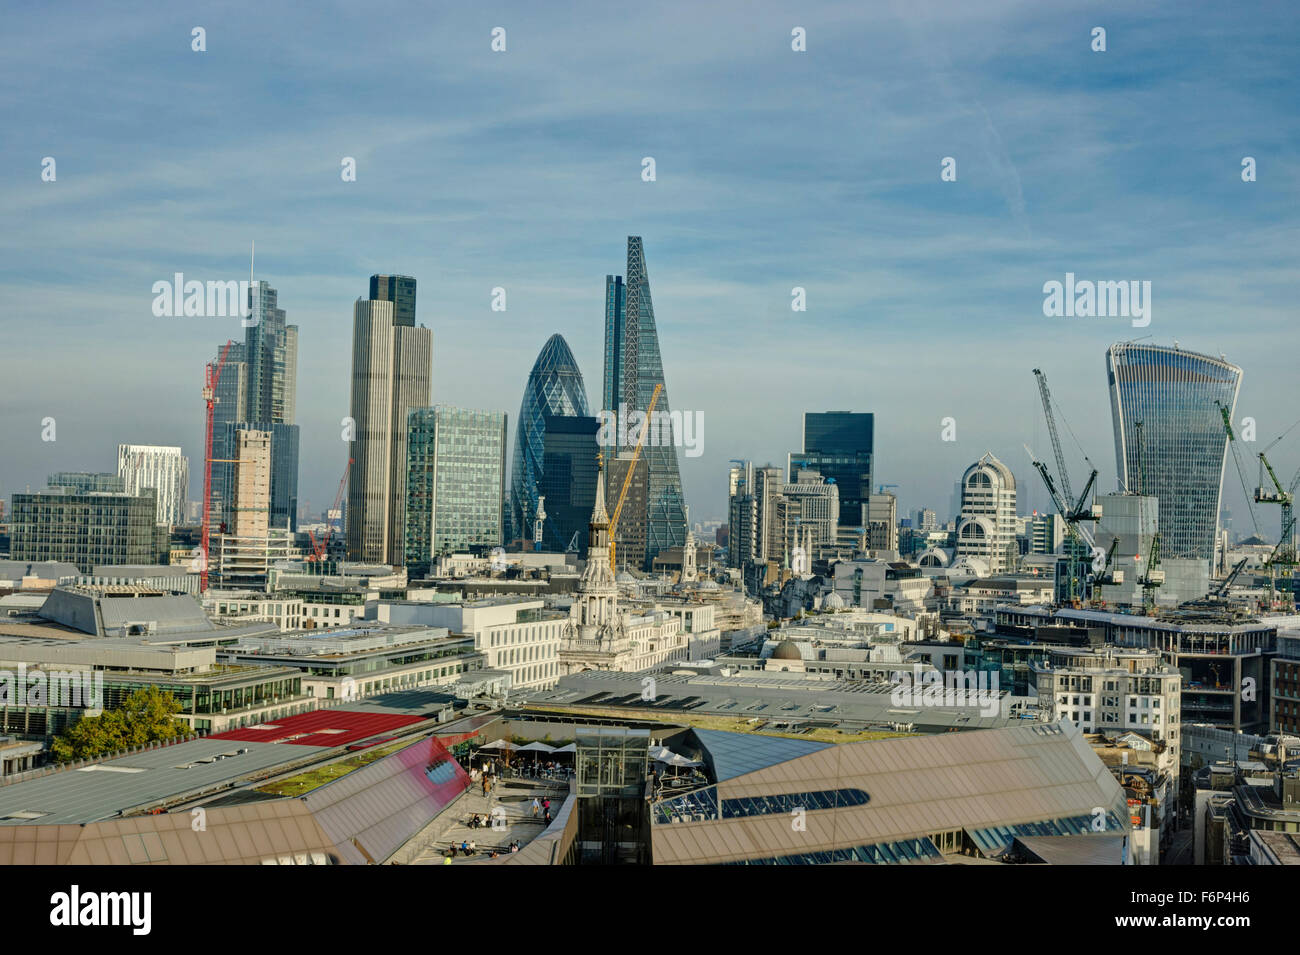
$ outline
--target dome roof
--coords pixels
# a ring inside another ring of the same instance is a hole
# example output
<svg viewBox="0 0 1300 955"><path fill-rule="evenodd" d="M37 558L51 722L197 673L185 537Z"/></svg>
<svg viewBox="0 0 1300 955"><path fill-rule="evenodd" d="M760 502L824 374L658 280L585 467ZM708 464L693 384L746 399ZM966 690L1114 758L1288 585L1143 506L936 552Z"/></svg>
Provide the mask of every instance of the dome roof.
<svg viewBox="0 0 1300 955"><path fill-rule="evenodd" d="M775 660L802 660L802 654L797 644L789 640L785 640L776 647L773 652L771 658Z"/></svg>

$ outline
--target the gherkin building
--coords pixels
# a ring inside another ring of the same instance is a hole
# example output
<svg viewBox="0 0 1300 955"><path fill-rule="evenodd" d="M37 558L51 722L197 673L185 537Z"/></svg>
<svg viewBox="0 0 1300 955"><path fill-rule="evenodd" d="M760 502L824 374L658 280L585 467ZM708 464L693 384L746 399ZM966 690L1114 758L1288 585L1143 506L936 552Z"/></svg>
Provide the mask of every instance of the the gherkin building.
<svg viewBox="0 0 1300 955"><path fill-rule="evenodd" d="M546 341L528 377L520 407L512 468L510 515L513 538L531 541L539 494L546 494L544 473L547 456L547 426L549 417L554 431L556 418L572 419L581 418L591 422L589 440L592 445L590 469L595 474L594 432L596 422L591 418L583 378L569 347L562 335L554 334ZM558 533L554 519L545 522L545 549L563 549L569 541L551 540L552 533ZM561 502L553 492L543 506L554 517Z"/></svg>

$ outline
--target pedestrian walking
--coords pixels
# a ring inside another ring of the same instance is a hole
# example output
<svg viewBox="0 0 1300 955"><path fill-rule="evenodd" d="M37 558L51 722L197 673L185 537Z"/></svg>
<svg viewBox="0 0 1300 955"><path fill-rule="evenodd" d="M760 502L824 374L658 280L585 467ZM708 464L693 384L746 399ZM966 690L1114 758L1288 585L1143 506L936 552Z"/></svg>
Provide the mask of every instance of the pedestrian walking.
<svg viewBox="0 0 1300 955"><path fill-rule="evenodd" d="M532 813L533 817L537 817L540 814L541 808L539 800L535 797L532 803Z"/></svg>

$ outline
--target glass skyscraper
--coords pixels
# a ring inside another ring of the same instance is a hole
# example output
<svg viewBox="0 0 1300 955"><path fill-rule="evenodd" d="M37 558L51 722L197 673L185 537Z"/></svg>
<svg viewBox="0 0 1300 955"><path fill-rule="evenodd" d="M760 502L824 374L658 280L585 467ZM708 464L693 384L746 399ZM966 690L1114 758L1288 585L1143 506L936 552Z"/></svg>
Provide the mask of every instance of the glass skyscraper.
<svg viewBox="0 0 1300 955"><path fill-rule="evenodd" d="M286 312L278 306L278 292L265 281L256 281L250 290L249 314L244 343L231 343L219 380L214 411L212 480L213 512L228 524L231 466L227 462L235 457L232 435L240 429L272 432L272 493L271 526L297 530L297 493L299 450L298 426L294 422L296 414L296 389L298 326L286 324Z"/></svg>
<svg viewBox="0 0 1300 955"><path fill-rule="evenodd" d="M1112 411L1120 489L1155 496L1158 500L1158 529L1162 557L1208 561L1213 557L1228 439L1216 400L1233 413L1243 370L1223 359L1154 344L1120 343L1107 349L1106 364ZM1140 454L1135 423L1142 422Z"/></svg>
<svg viewBox="0 0 1300 955"><path fill-rule="evenodd" d="M372 275L370 278L369 299L375 301L387 301L393 303L393 325L398 326L415 327L417 279L409 276L393 275Z"/></svg>
<svg viewBox="0 0 1300 955"><path fill-rule="evenodd" d="M482 550L502 544L507 415L503 412L471 410L444 405L409 410L406 449L405 561L409 572L427 574L437 554Z"/></svg>
<svg viewBox="0 0 1300 955"><path fill-rule="evenodd" d="M865 522L863 507L868 504L872 489L874 418L873 413L835 412L809 412L804 415L803 451L789 454L788 481L794 482L800 469L817 470L825 480L836 482L839 489L839 527L863 527Z"/></svg>
<svg viewBox="0 0 1300 955"><path fill-rule="evenodd" d="M546 341L527 379L519 413L511 475L510 521L512 537L531 541L539 494L545 496L547 491L538 491L545 475L547 446L546 431L548 418L574 418L591 420L583 378L570 349L562 335L554 334ZM544 535L544 547L561 550L567 546L568 538L557 544L558 534L552 527L551 534ZM555 500L548 496L544 505L549 513ZM594 471L596 450L592 449L592 467ZM591 514L589 505L582 521Z"/></svg>
<svg viewBox="0 0 1300 955"><path fill-rule="evenodd" d="M546 415L544 419L543 436L544 447L542 476L538 482L538 493L543 496L546 515L542 538L543 550L564 552L573 543L577 553L585 558L588 547L587 529L594 506L599 475L597 456L600 450L597 442L598 418ZM531 528L524 539L531 540Z"/></svg>
<svg viewBox="0 0 1300 955"><path fill-rule="evenodd" d="M607 275L606 280L603 410L617 416L619 437L624 433L623 421L632 411L647 412L656 385L664 385L655 408L655 418L663 424L657 440L643 447L642 454L647 466L647 500L644 514L624 512L619 521L644 522L646 544L641 563L645 568L660 551L685 543L686 517L677 454L678 436L668 418L671 408L666 387L642 240L639 236L629 236L627 242L626 278ZM615 445L603 451L630 450Z"/></svg>

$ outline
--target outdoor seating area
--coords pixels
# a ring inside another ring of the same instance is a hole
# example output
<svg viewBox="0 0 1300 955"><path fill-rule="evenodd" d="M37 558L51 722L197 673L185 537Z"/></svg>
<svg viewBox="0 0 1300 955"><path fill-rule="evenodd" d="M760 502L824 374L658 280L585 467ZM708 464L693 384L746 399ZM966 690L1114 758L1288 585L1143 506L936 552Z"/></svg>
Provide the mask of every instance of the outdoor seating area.
<svg viewBox="0 0 1300 955"><path fill-rule="evenodd" d="M574 776L574 758L576 754L576 746L573 742L557 747L537 741L521 744L517 744L505 739L496 739L472 750L469 759L470 766L487 762L499 777L550 781L565 783Z"/></svg>

